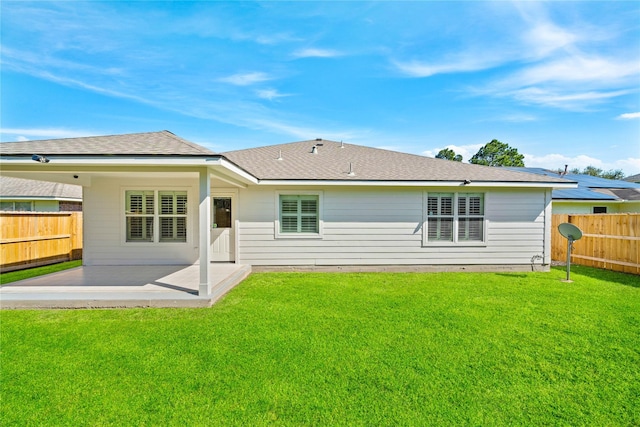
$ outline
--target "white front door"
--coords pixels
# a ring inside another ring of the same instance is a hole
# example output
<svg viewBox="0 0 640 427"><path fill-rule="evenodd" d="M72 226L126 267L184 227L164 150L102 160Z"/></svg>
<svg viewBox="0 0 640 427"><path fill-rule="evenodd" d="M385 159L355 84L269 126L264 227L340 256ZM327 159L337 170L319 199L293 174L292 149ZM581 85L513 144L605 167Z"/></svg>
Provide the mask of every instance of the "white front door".
<svg viewBox="0 0 640 427"><path fill-rule="evenodd" d="M213 193L212 198L212 225L211 236L212 240L211 249L211 259L215 262L230 262L235 260L235 232L234 228L235 216L234 212L235 208L235 195L232 193Z"/></svg>

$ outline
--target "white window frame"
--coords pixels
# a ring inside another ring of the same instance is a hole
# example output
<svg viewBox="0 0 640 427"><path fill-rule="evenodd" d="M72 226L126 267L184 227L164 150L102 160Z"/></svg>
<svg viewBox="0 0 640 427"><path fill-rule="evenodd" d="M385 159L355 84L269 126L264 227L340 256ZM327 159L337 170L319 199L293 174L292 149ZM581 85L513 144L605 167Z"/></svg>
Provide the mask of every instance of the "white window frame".
<svg viewBox="0 0 640 427"><path fill-rule="evenodd" d="M423 247L446 246L481 246L483 247L487 245L487 202L488 198L486 192L475 192L437 191L423 193ZM430 195L436 195L440 195L445 194L449 194L453 196L453 215L446 217L453 218L452 231L453 237L451 241L445 241L441 240L435 241L429 241L428 231L429 225L428 199ZM459 197L464 196L471 196L473 195L482 195L483 214L477 217L482 217L482 240L459 240L458 232L459 234L460 219L467 218L473 218L473 216L465 215L460 215L458 211L459 205Z"/></svg>
<svg viewBox="0 0 640 427"><path fill-rule="evenodd" d="M121 222L121 229L120 233L122 245L140 247L151 246L155 247L162 246L167 246L174 247L182 245L186 246L191 244L193 231L195 226L195 220L194 215L197 210L194 205L194 198L190 187L159 187L135 186L133 187L122 187L120 193L120 198L121 204L120 208ZM154 232L153 241L127 241L127 215L126 211L127 205L127 191L153 192L154 198L153 228ZM160 194L164 192L187 192L187 211L186 215L179 215L186 218L186 241L175 241L167 240L161 241L160 236L161 217L173 217L177 215L164 215L161 213L160 200Z"/></svg>
<svg viewBox="0 0 640 427"><path fill-rule="evenodd" d="M11 209L9 210L0 209L0 211L15 212L35 212L34 201L24 200L2 200L2 203L11 203ZM16 210L16 205L17 203L24 204L29 204L29 209L27 210Z"/></svg>
<svg viewBox="0 0 640 427"><path fill-rule="evenodd" d="M275 193L275 217L274 225L275 237L277 239L318 239L323 237L323 191L291 190L277 190ZM298 232L281 232L280 223L280 218L281 214L280 209L280 196L314 196L318 197L318 233Z"/></svg>

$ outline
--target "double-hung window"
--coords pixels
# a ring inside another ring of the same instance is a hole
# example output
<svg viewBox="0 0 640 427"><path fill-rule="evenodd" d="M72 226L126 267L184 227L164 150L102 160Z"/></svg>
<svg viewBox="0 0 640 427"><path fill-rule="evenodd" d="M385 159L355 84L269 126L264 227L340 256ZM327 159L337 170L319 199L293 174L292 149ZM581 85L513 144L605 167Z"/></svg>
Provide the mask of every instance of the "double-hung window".
<svg viewBox="0 0 640 427"><path fill-rule="evenodd" d="M126 222L126 242L154 242L154 191L126 191L125 195L126 201L126 208L125 212Z"/></svg>
<svg viewBox="0 0 640 427"><path fill-rule="evenodd" d="M427 212L428 242L440 241L453 242L454 206L454 194L450 193L434 193L428 195L427 202Z"/></svg>
<svg viewBox="0 0 640 427"><path fill-rule="evenodd" d="M428 193L426 204L427 210L426 239L429 244L444 243L465 243L484 242L484 195L479 193Z"/></svg>
<svg viewBox="0 0 640 427"><path fill-rule="evenodd" d="M187 208L187 193L184 191L159 191L160 211L159 215L160 225L160 242L186 242Z"/></svg>
<svg viewBox="0 0 640 427"><path fill-rule="evenodd" d="M298 194L278 193L277 198L278 210L277 214L276 235L279 237L319 237L321 234L321 197L320 193L306 194Z"/></svg>
<svg viewBox="0 0 640 427"><path fill-rule="evenodd" d="M187 191L130 190L126 190L125 195L125 212L126 242L187 242Z"/></svg>

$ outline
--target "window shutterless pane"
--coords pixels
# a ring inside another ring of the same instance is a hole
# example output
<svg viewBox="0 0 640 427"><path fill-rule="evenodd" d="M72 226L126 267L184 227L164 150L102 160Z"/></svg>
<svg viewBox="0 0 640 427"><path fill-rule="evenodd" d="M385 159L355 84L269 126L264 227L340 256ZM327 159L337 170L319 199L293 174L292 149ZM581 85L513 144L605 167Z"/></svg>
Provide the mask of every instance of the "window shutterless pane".
<svg viewBox="0 0 640 427"><path fill-rule="evenodd" d="M311 195L280 195L280 232L285 233L319 233L319 197Z"/></svg>
<svg viewBox="0 0 640 427"><path fill-rule="evenodd" d="M430 218L428 222L428 241L453 241L453 219L449 218Z"/></svg>
<svg viewBox="0 0 640 427"><path fill-rule="evenodd" d="M483 218L461 218L459 221L458 236L458 240L471 241L483 241Z"/></svg>
<svg viewBox="0 0 640 427"><path fill-rule="evenodd" d="M154 191L126 191L126 214L154 214Z"/></svg>
<svg viewBox="0 0 640 427"><path fill-rule="evenodd" d="M126 217L126 225L127 231L126 242L153 242L153 217L137 216Z"/></svg>

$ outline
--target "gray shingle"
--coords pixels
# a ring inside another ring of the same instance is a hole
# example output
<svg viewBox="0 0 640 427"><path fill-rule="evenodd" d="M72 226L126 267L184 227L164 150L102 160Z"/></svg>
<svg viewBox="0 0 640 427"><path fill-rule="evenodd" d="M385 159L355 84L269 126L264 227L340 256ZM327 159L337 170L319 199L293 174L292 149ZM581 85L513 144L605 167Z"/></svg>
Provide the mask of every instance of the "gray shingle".
<svg viewBox="0 0 640 427"><path fill-rule="evenodd" d="M215 153L203 147L185 140L166 130L165 131L118 135L85 137L61 139L17 142L6 142L0 143L0 155L29 155L34 154L45 155L172 155L176 156L211 155Z"/></svg>
<svg viewBox="0 0 640 427"><path fill-rule="evenodd" d="M82 201L82 187L78 185L74 185L25 179L4 176L0 176L0 197L7 199L14 197L52 198L76 199Z"/></svg>
<svg viewBox="0 0 640 427"><path fill-rule="evenodd" d="M241 150L221 153L227 158L258 178L264 180L333 180L414 181L460 181L465 180L485 182L549 182L567 183L559 178L512 171L501 168L468 164L368 147L324 140L310 140L300 142ZM317 145L317 154L312 154L312 148ZM349 176L350 164L355 174Z"/></svg>

